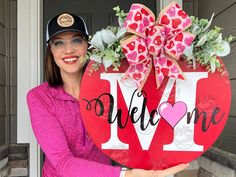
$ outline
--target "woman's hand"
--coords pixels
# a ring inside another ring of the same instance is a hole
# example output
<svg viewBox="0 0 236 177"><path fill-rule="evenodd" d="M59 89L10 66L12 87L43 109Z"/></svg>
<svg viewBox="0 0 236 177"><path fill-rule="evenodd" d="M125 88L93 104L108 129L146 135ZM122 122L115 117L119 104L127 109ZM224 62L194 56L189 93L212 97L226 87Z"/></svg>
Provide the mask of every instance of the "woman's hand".
<svg viewBox="0 0 236 177"><path fill-rule="evenodd" d="M172 167L169 168L164 170L149 170L137 169L127 170L125 173L124 177L165 177L171 175L172 175L181 171L185 169L189 164L182 164Z"/></svg>

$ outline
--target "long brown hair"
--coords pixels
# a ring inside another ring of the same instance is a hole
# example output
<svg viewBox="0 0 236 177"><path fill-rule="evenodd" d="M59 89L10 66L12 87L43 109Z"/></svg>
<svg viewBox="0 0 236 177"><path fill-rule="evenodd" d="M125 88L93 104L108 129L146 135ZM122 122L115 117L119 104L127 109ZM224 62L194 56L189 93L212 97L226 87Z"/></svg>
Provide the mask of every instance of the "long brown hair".
<svg viewBox="0 0 236 177"><path fill-rule="evenodd" d="M50 86L55 86L53 87L63 85L63 83L60 72L60 69L55 62L54 59L53 55L51 51L51 47L49 43L47 49L46 54L45 71L45 78L46 80Z"/></svg>

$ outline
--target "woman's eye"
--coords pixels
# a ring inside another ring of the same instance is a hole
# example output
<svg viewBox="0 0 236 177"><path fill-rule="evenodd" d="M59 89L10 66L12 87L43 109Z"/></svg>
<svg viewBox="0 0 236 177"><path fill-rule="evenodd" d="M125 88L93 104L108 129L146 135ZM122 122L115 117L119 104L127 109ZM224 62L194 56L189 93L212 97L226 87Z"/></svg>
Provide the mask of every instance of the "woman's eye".
<svg viewBox="0 0 236 177"><path fill-rule="evenodd" d="M64 41L58 40L59 41L54 41L53 44L54 46L59 47L64 45Z"/></svg>
<svg viewBox="0 0 236 177"><path fill-rule="evenodd" d="M75 37L77 38L73 38L72 43L77 44L81 44L83 41L84 40L80 37Z"/></svg>

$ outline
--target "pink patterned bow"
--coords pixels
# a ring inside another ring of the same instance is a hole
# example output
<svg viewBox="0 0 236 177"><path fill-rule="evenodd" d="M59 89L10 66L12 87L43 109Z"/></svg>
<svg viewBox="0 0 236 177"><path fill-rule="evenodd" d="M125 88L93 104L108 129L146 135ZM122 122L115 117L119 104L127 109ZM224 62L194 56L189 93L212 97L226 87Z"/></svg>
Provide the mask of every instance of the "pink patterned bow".
<svg viewBox="0 0 236 177"><path fill-rule="evenodd" d="M193 34L183 31L191 25L191 21L188 15L181 9L177 3L172 3L164 9L160 14L156 22L155 17L151 10L141 4L133 4L126 18L124 25L130 35L125 38L120 42L124 53L130 65L123 78L124 79L133 78L139 89L142 88L152 68L152 62L154 65L157 88L159 88L165 76L173 77L177 78L184 79L183 73L176 60L178 60L183 53L186 47L190 46L195 37Z"/></svg>

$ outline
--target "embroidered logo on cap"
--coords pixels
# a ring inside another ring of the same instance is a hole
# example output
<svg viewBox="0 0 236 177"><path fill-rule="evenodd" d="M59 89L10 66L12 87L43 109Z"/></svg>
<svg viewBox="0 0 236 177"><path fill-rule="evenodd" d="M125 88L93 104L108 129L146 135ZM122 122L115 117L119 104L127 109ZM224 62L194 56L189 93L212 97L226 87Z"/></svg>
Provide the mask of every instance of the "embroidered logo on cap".
<svg viewBox="0 0 236 177"><path fill-rule="evenodd" d="M63 14L62 14L58 17L57 22L59 26L64 27L69 27L73 25L74 23L74 18L69 14L65 13Z"/></svg>

